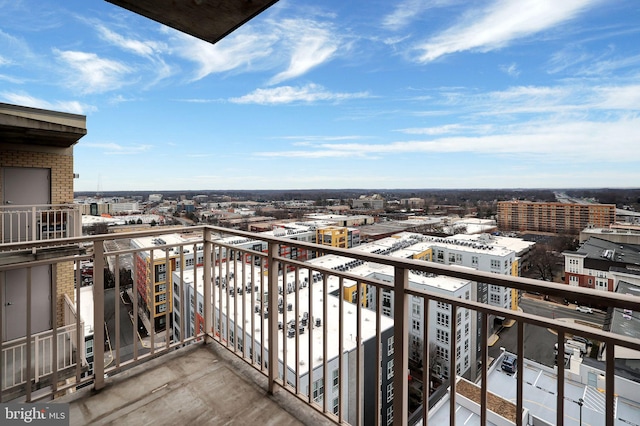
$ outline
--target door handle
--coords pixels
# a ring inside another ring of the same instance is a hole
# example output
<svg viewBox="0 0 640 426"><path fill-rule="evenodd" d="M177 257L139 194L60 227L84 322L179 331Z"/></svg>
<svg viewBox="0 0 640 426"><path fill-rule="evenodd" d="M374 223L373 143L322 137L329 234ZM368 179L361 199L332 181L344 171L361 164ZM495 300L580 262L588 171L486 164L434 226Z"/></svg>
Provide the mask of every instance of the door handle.
<svg viewBox="0 0 640 426"><path fill-rule="evenodd" d="M5 204L12 204L12 201L8 200L7 201L6 199Z"/></svg>

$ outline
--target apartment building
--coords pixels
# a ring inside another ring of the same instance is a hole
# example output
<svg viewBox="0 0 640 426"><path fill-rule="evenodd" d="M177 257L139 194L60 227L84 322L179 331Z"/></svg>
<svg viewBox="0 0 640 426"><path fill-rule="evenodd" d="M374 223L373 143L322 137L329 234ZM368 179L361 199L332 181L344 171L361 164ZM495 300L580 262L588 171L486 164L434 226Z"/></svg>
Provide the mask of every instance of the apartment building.
<svg viewBox="0 0 640 426"><path fill-rule="evenodd" d="M170 246L177 244L184 244L191 239L177 234L170 234L159 237L147 237L132 239L131 246L138 249L145 248L150 249L137 251L134 260L134 284L139 296L138 300L149 320L153 325L155 331L160 331L166 329L166 312L171 313L172 289L170 282L171 273L177 270L192 268L196 265L203 265L203 258L202 245L194 244L193 248L181 250Z"/></svg>
<svg viewBox="0 0 640 426"><path fill-rule="evenodd" d="M383 210L385 201L380 195L376 194L372 196L361 196L358 198L352 200L352 209L377 210Z"/></svg>
<svg viewBox="0 0 640 426"><path fill-rule="evenodd" d="M338 280L334 277L327 279L328 300L323 300L324 295L321 282L295 281L295 273L288 273L286 278L280 277L282 292L278 309L279 328L286 329L286 342L279 342L279 371L289 386L299 386L307 396L311 395L314 402L321 405L327 399L329 410L337 415L340 405L346 413L345 417L351 424L355 424L356 406L354 385L357 368L356 310L352 305L344 304L341 324L338 309ZM225 277L215 276L214 297L220 302L215 308L213 325L217 336L245 357L260 364L267 363L269 347L268 335L259 333L266 328L256 325L265 322L263 312L267 306L267 293L260 293L262 268L252 265L253 273L242 267L246 281L242 281L241 263L229 262ZM393 387L392 383L395 372L393 362L393 319L381 317L381 337L384 347L380 354L380 362L384 367L377 393L375 381L376 361L376 313L363 309L361 313L361 359L364 377L363 418L364 424L373 424L375 417L375 398L380 397L380 411L392 420ZM194 336L204 325L204 270L198 269L173 273L173 338L177 340ZM339 358L343 358L345 377L339 378ZM340 326L343 334L343 353L339 351ZM338 392L340 380L343 386L342 397ZM310 317L310 302L315 307ZM322 315L326 303L327 317ZM296 299L293 293L296 286L298 292ZM323 358L326 343L327 359ZM329 376L324 378L325 367ZM326 331L326 342L322 337ZM295 286L286 286L285 282Z"/></svg>
<svg viewBox="0 0 640 426"><path fill-rule="evenodd" d="M80 235L80 214L71 204L73 200L73 147L86 133L86 116L0 103L0 223L0 244L63 238ZM50 266L38 266L31 268L31 292L35 295L31 321L32 334L51 329L54 320L59 325L63 324L64 294L74 299L74 285L73 266L70 262L59 265L54 271ZM27 268L9 270L1 274L0 278L4 283L2 315L2 342L26 336L25 306L26 302ZM32 260L34 251L11 251L10 257L3 255L0 261L5 264ZM79 253L79 247L66 245L49 251L58 255ZM55 296L58 315L53 320L50 298ZM54 295L52 285L55 279L56 285Z"/></svg>
<svg viewBox="0 0 640 426"><path fill-rule="evenodd" d="M640 273L640 245L619 243L614 242L595 237L590 237L575 251L566 251L562 253L565 259L565 284L595 289L605 291L615 291L617 284L617 277L628 275L634 276Z"/></svg>
<svg viewBox="0 0 640 426"><path fill-rule="evenodd" d="M616 207L612 204L579 204L551 202L535 202L519 201L498 201L498 227L504 231L526 231L545 232L561 234L577 234L587 226L606 227L616 222Z"/></svg>

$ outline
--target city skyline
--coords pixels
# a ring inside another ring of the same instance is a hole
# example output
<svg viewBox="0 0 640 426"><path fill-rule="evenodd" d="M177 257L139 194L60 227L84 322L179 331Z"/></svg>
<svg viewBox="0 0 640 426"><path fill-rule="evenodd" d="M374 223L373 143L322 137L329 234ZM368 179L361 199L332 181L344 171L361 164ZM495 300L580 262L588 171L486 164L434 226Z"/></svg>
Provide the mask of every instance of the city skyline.
<svg viewBox="0 0 640 426"><path fill-rule="evenodd" d="M88 134L74 148L75 191L220 189L457 188L509 188L632 187L640 181L640 70L640 47L637 43L639 7L630 3L581 0L557 2L539 0L464 2L458 0L377 2L316 2L283 0L213 46L99 0L63 2L28 0L2 3L0 14L0 102L86 114Z"/></svg>

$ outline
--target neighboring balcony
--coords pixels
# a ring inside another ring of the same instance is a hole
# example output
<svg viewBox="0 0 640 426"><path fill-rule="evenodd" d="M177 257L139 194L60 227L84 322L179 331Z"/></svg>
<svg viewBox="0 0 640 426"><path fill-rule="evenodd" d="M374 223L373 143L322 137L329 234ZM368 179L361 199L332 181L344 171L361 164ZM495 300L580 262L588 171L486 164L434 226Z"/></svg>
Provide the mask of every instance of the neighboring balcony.
<svg viewBox="0 0 640 426"><path fill-rule="evenodd" d="M0 206L0 243L4 244L39 241L57 239L63 239L81 236L82 232L81 214L79 206L71 204L55 204L23 206L7 204Z"/></svg>
<svg viewBox="0 0 640 426"><path fill-rule="evenodd" d="M514 321L518 354L524 354L525 326L553 330L561 349L571 334L602 342L603 371L594 384L603 400L599 423L611 426L629 421L619 403L627 391L615 373L618 351L640 351L640 339L614 334L576 322L563 322L543 316L502 308L412 285L415 277L447 276L462 282L481 283L556 296L613 309L640 312L640 298L378 254L324 246L222 228L203 226L168 230L157 229L142 232L0 245L0 256L5 248L31 250L36 258L20 263L0 265L0 293L2 344L0 361L3 377L20 377L12 383L3 378L1 400L71 402L71 424L151 422L166 423L264 423L285 424L329 422L344 424L454 424L462 413L475 420L468 424L531 424L529 384L539 380L524 373L535 370L519 355L511 368L518 373L496 380L490 376L504 357L489 359L489 317L499 317ZM53 303L49 318L57 325L43 335L29 332L21 340L25 357L14 356L16 343L6 341L6 274L18 268L26 269L25 330L32 330L34 294L36 268L47 265L54 271L51 292L56 295L67 279L82 283L81 264L93 262L92 301L83 294L79 284L69 296L69 312L64 313ZM539 375L546 380L545 404L555 413L549 424L577 424L570 380L581 380L570 364L561 363ZM471 369L460 368L459 346L467 324L473 324L471 346L479 354ZM93 370L88 373L77 353L86 353L86 339L82 312L91 316L93 327ZM40 373L33 356L44 339L51 335L50 369ZM66 253L56 257L37 258L38 253L60 244L83 246L87 252ZM315 259L304 261L279 256L280 245L318 254ZM511 414L495 413L495 394L505 389ZM153 245L135 248L122 244L125 239L155 236ZM234 245L233 235L239 243L260 240L268 247L266 253ZM457 378L438 377L442 384L437 390L422 384L433 383L435 367ZM190 235L184 242L167 244L163 236L170 232ZM70 263L75 264L73 279L54 273ZM156 331L151 317L163 314L166 327ZM65 342L71 342L72 363L63 364ZM430 350L446 334L446 344L435 357ZM410 400L422 402L411 409ZM125 280L130 269L132 283ZM362 267L374 272L363 275ZM473 376L467 382L458 376Z"/></svg>

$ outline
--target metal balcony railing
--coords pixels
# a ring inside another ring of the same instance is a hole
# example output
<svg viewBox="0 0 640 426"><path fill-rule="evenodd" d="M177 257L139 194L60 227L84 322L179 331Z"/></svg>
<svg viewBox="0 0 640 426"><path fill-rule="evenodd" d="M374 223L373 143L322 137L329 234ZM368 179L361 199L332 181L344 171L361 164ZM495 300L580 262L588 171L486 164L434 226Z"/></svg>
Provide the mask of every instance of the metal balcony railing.
<svg viewBox="0 0 640 426"><path fill-rule="evenodd" d="M48 204L44 205L0 205L0 243L4 244L55 239L62 239L81 236L82 232L81 214L79 206L71 204Z"/></svg>
<svg viewBox="0 0 640 426"><path fill-rule="evenodd" d="M129 294L132 346L125 347L119 297L115 298L113 336L105 336L105 327L94 327L94 374L81 378L81 367L76 364L75 379L60 381L54 369L49 387L34 393L36 378L32 368L25 368L28 375L23 381L25 401L37 401L89 383L98 390L105 386L105 376L115 375L122 370L191 343L202 342L222 345L268 378L270 393L279 387L306 401L309 407L340 423L406 425L413 414L425 424L429 421L428 386L423 386L422 407L419 413L409 413L409 361L418 351L423 383L429 383L432 310L436 304L448 305L449 354L446 360L450 374L457 372L456 334L467 311L476 313L480 324L480 424L487 424L488 329L490 315L515 321L518 354L524 354L524 325L528 324L555 330L559 347L563 347L565 335L575 334L603 342L606 357L605 388L607 426L614 426L615 346L640 351L640 340L575 323L569 323L412 287L410 274L437 275L556 296L609 307L640 311L640 298L503 275L418 260L405 259L208 226L171 229L191 236L188 241L166 244L163 229L133 233L66 239L65 244L83 244L87 254L0 266L0 303L6 286L2 273L8 269L75 263L75 282L81 283L80 263L91 259L94 268L93 324L105 324L105 274L100 273L106 266L115 272L113 282L115 295ZM564 424L565 367L561 361L557 367L556 424ZM221 242L222 237L236 236L266 242L266 253ZM415 317L411 303L421 301L422 345L412 345L409 331ZM523 374L518 374L515 425L525 424L523 405ZM315 255L313 260L301 261L278 255L281 244ZM112 241L154 236L154 243L135 249ZM455 420L457 380L449 380L449 407L451 423ZM365 263L373 265L372 269L391 271L360 276L352 268ZM121 282L120 269L133 270L133 287L126 290ZM2 343L0 364L5 366L10 342ZM383 314L383 301L390 290L392 297L384 309L392 308L392 317ZM75 312L82 312L78 285L74 295ZM25 337L27 355L34 350L33 336ZM54 327L50 334L55 337L66 333L62 327ZM517 371L523 371L523 356L517 356ZM139 335L143 323L148 328L148 337ZM82 347L80 333L75 333L75 346ZM113 351L113 358L105 357L105 346ZM30 248L27 244L11 244L11 248ZM29 321L31 310L27 304L25 320ZM52 292L62 285L53 280ZM80 329L80 316L76 316L76 329ZM164 330L156 330L156 324L165 324ZM324 260L339 259L338 265ZM8 397L3 391L1 403ZM27 279L27 290L33 284Z"/></svg>

